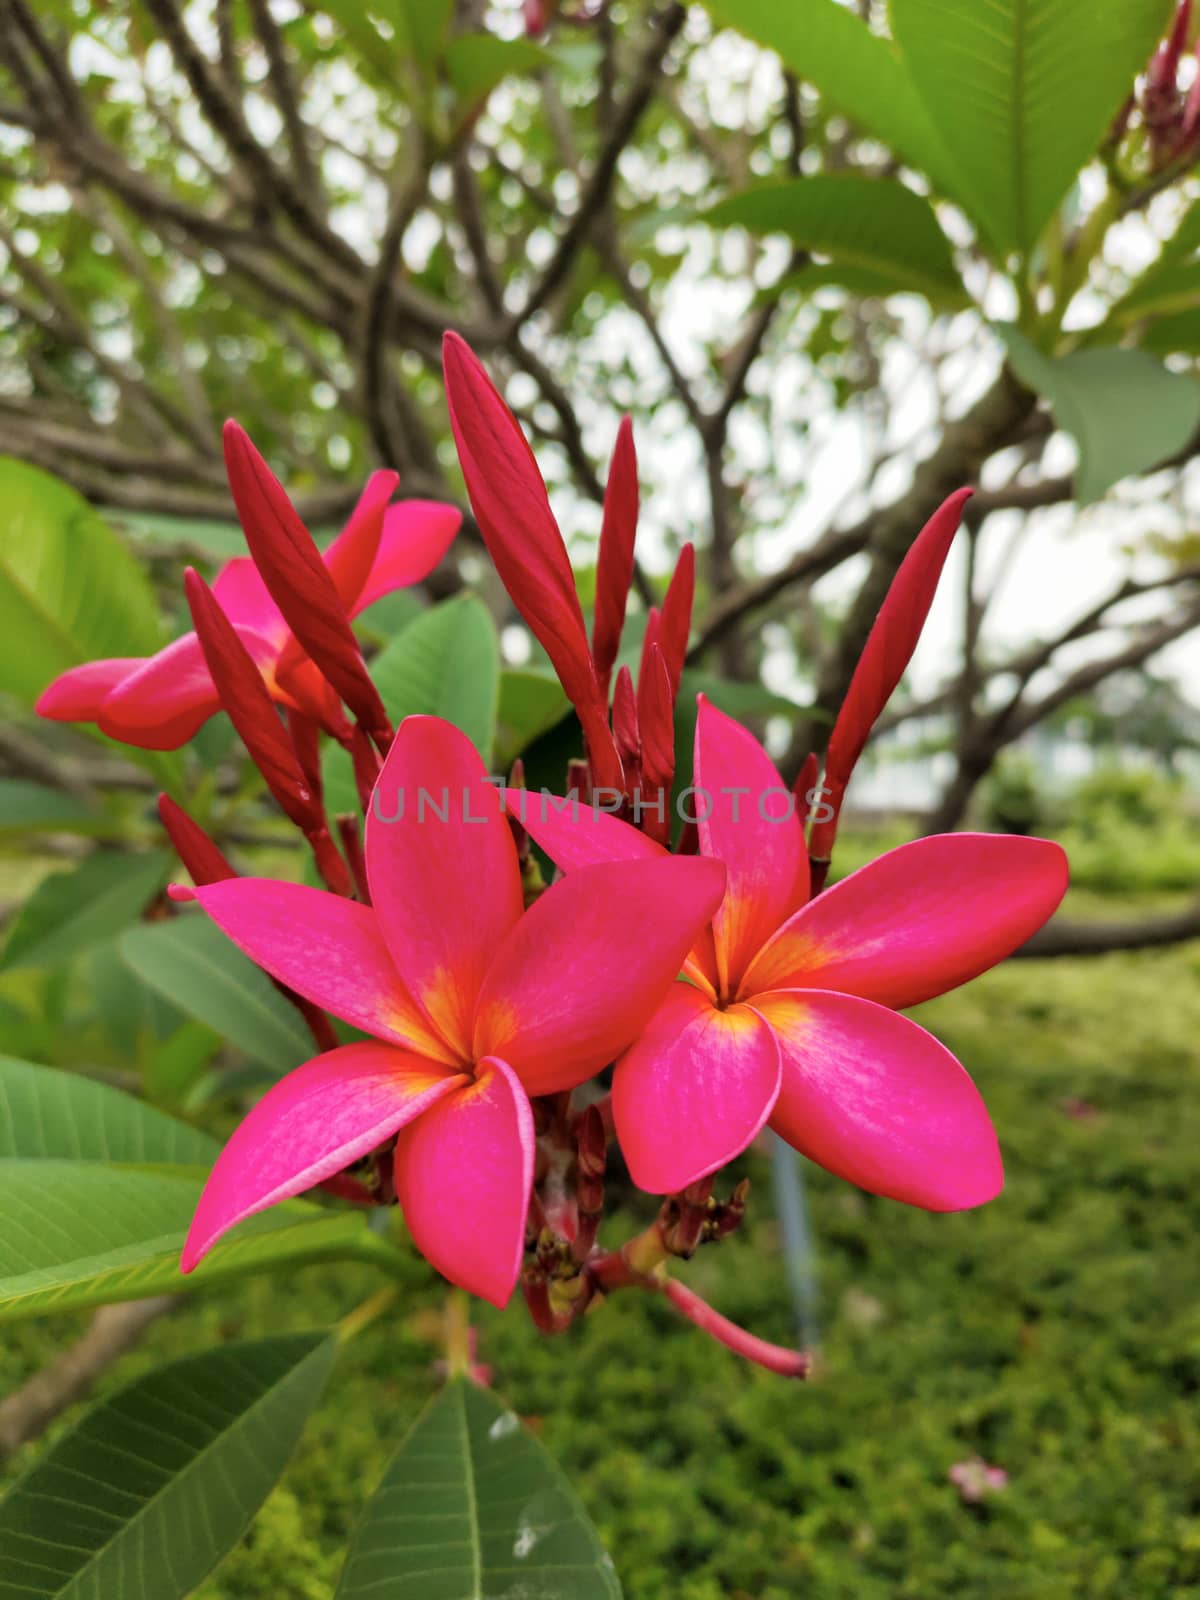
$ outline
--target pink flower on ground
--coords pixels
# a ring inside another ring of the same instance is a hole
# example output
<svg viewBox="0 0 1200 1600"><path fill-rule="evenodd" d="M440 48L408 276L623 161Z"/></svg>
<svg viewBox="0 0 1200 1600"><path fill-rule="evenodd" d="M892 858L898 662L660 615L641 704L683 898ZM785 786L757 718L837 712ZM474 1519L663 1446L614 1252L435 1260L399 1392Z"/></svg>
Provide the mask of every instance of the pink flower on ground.
<svg viewBox="0 0 1200 1600"><path fill-rule="evenodd" d="M674 984L648 1026L617 1063L612 1100L617 1134L635 1183L652 1192L675 1192L716 1171L746 1148L765 1123L820 1165L871 1192L936 1211L966 1209L993 1198L1004 1182L996 1136L981 1098L963 1067L936 1038L896 1012L963 984L1008 955L1048 919L1066 891L1066 858L1058 845L1040 839L974 834L934 836L894 849L811 901L803 828L785 784L762 746L748 731L700 697L694 765L700 856L725 862L729 887L711 926L690 951L685 982ZM617 818L580 806L573 812L510 789L505 798L527 830L567 872L625 858L656 859L663 849Z"/></svg>
<svg viewBox="0 0 1200 1600"><path fill-rule="evenodd" d="M108 736L145 749L174 749L188 742L221 706L196 633L188 632L150 658L118 658L89 662L64 672L43 691L36 708L40 715L59 721L93 722ZM462 518L455 506L413 499L388 506L400 479L394 471L374 472L343 531L322 558L349 616L356 616L385 595L423 580L441 560L458 530ZM325 725L341 716L335 697L297 641L249 556L232 559L220 570L212 586L215 597L257 665L274 700Z"/></svg>
<svg viewBox="0 0 1200 1600"><path fill-rule="evenodd" d="M956 1487L964 1504L978 1504L988 1495L1007 1488L1009 1478L1006 1470L989 1464L978 1455L957 1463L948 1468L947 1477Z"/></svg>
<svg viewBox="0 0 1200 1600"><path fill-rule="evenodd" d="M534 1136L529 1097L572 1089L613 1060L645 1026L675 978L690 945L721 900L726 872L713 860L605 863L563 879L524 912L516 847L497 792L470 740L440 718L411 717L402 724L380 776L367 826L366 857L373 908L304 886L261 879L233 879L193 891L212 919L267 972L308 999L373 1036L312 1059L274 1086L234 1133L214 1167L189 1232L181 1265L188 1272L224 1233L244 1218L337 1174L396 1135L395 1190L414 1241L430 1262L455 1283L503 1306L519 1274L534 1159Z"/></svg>

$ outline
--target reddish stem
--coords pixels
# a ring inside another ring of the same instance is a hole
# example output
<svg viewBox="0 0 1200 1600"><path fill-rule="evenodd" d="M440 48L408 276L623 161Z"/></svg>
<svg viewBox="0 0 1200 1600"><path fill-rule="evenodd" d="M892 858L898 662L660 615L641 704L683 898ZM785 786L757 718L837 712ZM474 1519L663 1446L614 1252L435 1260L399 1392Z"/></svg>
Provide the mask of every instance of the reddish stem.
<svg viewBox="0 0 1200 1600"><path fill-rule="evenodd" d="M371 905L371 899L359 820L354 814L338 814L336 821L342 845L354 882L359 900L364 904Z"/></svg>
<svg viewBox="0 0 1200 1600"><path fill-rule="evenodd" d="M807 1352L784 1348L754 1336L720 1314L685 1285L676 1279L667 1279L660 1282L661 1290L677 1309L695 1325L735 1353L779 1375L800 1379L806 1378L812 1370L812 1356Z"/></svg>
<svg viewBox="0 0 1200 1600"><path fill-rule="evenodd" d="M372 795L380 770L379 756L361 725L356 724L347 737L342 740L343 746L351 756L359 801L365 816L369 814Z"/></svg>
<svg viewBox="0 0 1200 1600"><path fill-rule="evenodd" d="M326 825L305 832L310 845L318 871L327 888L334 894L347 897L352 893L352 885L349 872Z"/></svg>

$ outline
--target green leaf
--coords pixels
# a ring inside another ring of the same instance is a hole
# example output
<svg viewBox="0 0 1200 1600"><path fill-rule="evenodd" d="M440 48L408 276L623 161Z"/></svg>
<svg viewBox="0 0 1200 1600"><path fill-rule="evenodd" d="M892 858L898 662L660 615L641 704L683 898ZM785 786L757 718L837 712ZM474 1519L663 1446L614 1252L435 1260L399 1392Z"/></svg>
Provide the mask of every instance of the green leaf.
<svg viewBox="0 0 1200 1600"><path fill-rule="evenodd" d="M452 42L445 52L444 60L449 78L457 94L472 105L484 100L503 79L513 73L536 73L547 66L547 56L541 48L527 39L506 40L487 34L467 35Z"/></svg>
<svg viewBox="0 0 1200 1600"><path fill-rule="evenodd" d="M121 955L138 976L187 1015L216 1029L250 1056L282 1074L315 1054L314 1043L299 1014L264 974L205 915L193 913L128 930L121 942Z"/></svg>
<svg viewBox="0 0 1200 1600"><path fill-rule="evenodd" d="M136 855L97 851L73 871L52 874L40 884L16 918L5 947L0 969L23 967L53 968L119 934L133 924L167 879L170 858L162 851Z"/></svg>
<svg viewBox="0 0 1200 1600"><path fill-rule="evenodd" d="M516 757L531 743L563 719L572 708L556 677L549 674L524 669L505 670L500 674L495 763L498 771L507 773Z"/></svg>
<svg viewBox="0 0 1200 1600"><path fill-rule="evenodd" d="M473 596L456 597L425 611L411 623L372 662L372 674L388 712L396 724L410 714L434 714L451 721L472 739L485 761L489 760L495 731L500 670L499 648L494 623L485 605Z"/></svg>
<svg viewBox="0 0 1200 1600"><path fill-rule="evenodd" d="M104 825L105 819L88 804L62 791L21 779L2 779L0 783L0 831L74 831L85 832Z"/></svg>
<svg viewBox="0 0 1200 1600"><path fill-rule="evenodd" d="M968 299L953 262L951 248L928 201L896 181L856 174L829 174L760 185L721 201L703 216L713 226L739 225L757 234L784 233L798 245L854 267L886 272L897 287L918 291L941 303L964 305Z"/></svg>
<svg viewBox="0 0 1200 1600"><path fill-rule="evenodd" d="M962 177L958 197L999 251L1030 250L1081 168L1091 159L1167 23L1173 0L997 0L891 0L891 27L910 76Z"/></svg>
<svg viewBox="0 0 1200 1600"><path fill-rule="evenodd" d="M0 1548L4 1553L0 1600L181 1600L238 1543L255 1513L283 1471L333 1369L336 1340L317 1334L298 1334L221 1346L146 1373L94 1408L21 1479L0 1504Z"/></svg>
<svg viewBox="0 0 1200 1600"><path fill-rule="evenodd" d="M146 1094L153 1101L173 1107L194 1103L190 1097L197 1089L215 1055L221 1049L223 1041L214 1029L193 1020L183 1022L168 1038L142 1056L142 1080Z"/></svg>
<svg viewBox="0 0 1200 1600"><path fill-rule="evenodd" d="M179 1256L207 1174L196 1168L125 1167L87 1161L50 1159L0 1161L0 1214L5 1219L0 1239L0 1322L101 1304L206 1288L271 1268L345 1258L380 1259L393 1253L370 1230L362 1213L326 1211L302 1201L276 1206L243 1222L187 1277L179 1269Z"/></svg>
<svg viewBox="0 0 1200 1600"><path fill-rule="evenodd" d="M830 0L704 0L716 22L739 31L778 54L799 79L814 86L829 103L865 131L877 136L910 165L927 173L944 192L952 193L958 177L904 64L893 45L876 34L845 5Z"/></svg>
<svg viewBox="0 0 1200 1600"><path fill-rule="evenodd" d="M437 1396L408 1433L358 1526L334 1600L477 1600L621 1600L621 1587L612 1564L582 1506L557 1463L493 1394L459 1379Z"/></svg>
<svg viewBox="0 0 1200 1600"><path fill-rule="evenodd" d="M431 66L439 59L443 52L454 10L454 0L404 0L404 8L407 14L407 31L415 52L424 65Z"/></svg>
<svg viewBox="0 0 1200 1600"><path fill-rule="evenodd" d="M1145 274L1113 308L1109 320L1124 325L1148 316L1187 311L1200 308L1200 261L1193 260L1164 265Z"/></svg>
<svg viewBox="0 0 1200 1600"><path fill-rule="evenodd" d="M1200 353L1200 308L1161 317L1143 331L1140 342L1143 349L1159 354L1180 353L1193 355Z"/></svg>
<svg viewBox="0 0 1200 1600"><path fill-rule="evenodd" d="M1110 487L1124 477L1148 471L1184 448L1200 426L1200 381L1169 371L1147 351L1131 349L1084 349L1055 360L1043 354L1013 327L996 328L1008 348L1010 363L1018 378L1048 401L1059 426L1074 437L1080 453L1075 486L1076 501L1083 506L1102 497Z"/></svg>
<svg viewBox="0 0 1200 1600"><path fill-rule="evenodd" d="M144 573L119 540L81 496L46 472L5 455L0 460L0 633L0 687L29 705L54 677L70 667L95 658L152 654L163 642L153 591Z"/></svg>
<svg viewBox="0 0 1200 1600"><path fill-rule="evenodd" d="M72 1072L0 1056L0 1159L66 1159L123 1163L187 1164L208 1165L214 1160L219 1148L214 1140L152 1108L132 1096Z"/></svg>

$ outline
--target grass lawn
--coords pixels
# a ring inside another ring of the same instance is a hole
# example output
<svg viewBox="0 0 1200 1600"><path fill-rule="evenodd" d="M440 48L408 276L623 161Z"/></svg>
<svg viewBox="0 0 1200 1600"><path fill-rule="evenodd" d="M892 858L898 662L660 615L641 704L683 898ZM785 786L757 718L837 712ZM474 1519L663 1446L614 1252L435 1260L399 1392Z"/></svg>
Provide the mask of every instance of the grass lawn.
<svg viewBox="0 0 1200 1600"><path fill-rule="evenodd" d="M481 1351L498 1387L559 1455L609 1544L630 1600L1028 1600L1173 1600L1200 1595L1200 1191L1195 1180L1200 1134L1200 944L1167 952L1050 964L1014 963L919 1012L974 1072L999 1127L1009 1178L1003 1197L977 1214L934 1217L869 1198L809 1167L810 1198L819 1250L823 1375L795 1385L746 1367L646 1296L620 1295L558 1342L537 1337L520 1307L480 1313ZM430 1323L442 1298L428 1271L414 1261L409 1303L352 1344L289 1472L242 1547L200 1592L204 1600L328 1600L352 1520L394 1444L437 1382ZM215 1339L319 1325L345 1313L377 1285L358 1267L244 1286L168 1318L108 1381ZM755 1185L747 1229L684 1268L689 1280L723 1310L769 1338L789 1339L790 1313L764 1161L746 1160ZM0 1354L0 1391L34 1371L83 1319L9 1327ZM952 1465L977 1455L1008 1472L1007 1487L969 1505L947 1476Z"/></svg>

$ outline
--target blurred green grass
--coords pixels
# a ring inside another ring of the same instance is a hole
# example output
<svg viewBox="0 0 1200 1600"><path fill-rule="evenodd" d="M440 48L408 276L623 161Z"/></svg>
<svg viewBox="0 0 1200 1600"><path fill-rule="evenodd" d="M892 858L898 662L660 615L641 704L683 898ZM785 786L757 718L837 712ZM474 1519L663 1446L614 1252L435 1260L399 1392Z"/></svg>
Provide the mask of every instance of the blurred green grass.
<svg viewBox="0 0 1200 1600"><path fill-rule="evenodd" d="M529 1418L569 1471L615 1556L628 1600L923 1600L952 1595L963 1600L1180 1600L1200 1594L1200 1299L1196 1258L1200 945L1080 962L1012 963L918 1013L961 1057L978 1080L999 1128L1009 1176L1004 1196L979 1213L941 1218L870 1198L808 1167L822 1294L823 1376L798 1386L746 1367L645 1295L619 1295L559 1341L539 1339L516 1303L503 1315L480 1309L481 1352L501 1393ZM242 1547L199 1592L204 1600L328 1600L353 1519L398 1438L437 1382L431 1322L441 1289L415 1260L402 1309L351 1346L289 1472ZM351 1309L376 1283L357 1267L261 1282L191 1306L161 1324L107 1382L212 1340L323 1324ZM764 1159L745 1158L754 1186L747 1229L684 1268L688 1280L723 1310L765 1336L787 1341L792 1326ZM77 1318L8 1327L0 1354L0 1391L22 1381L79 1329ZM965 1504L946 1473L975 1454L1007 1471L1009 1486L976 1505ZM1102 908L1090 894L1074 910Z"/></svg>

